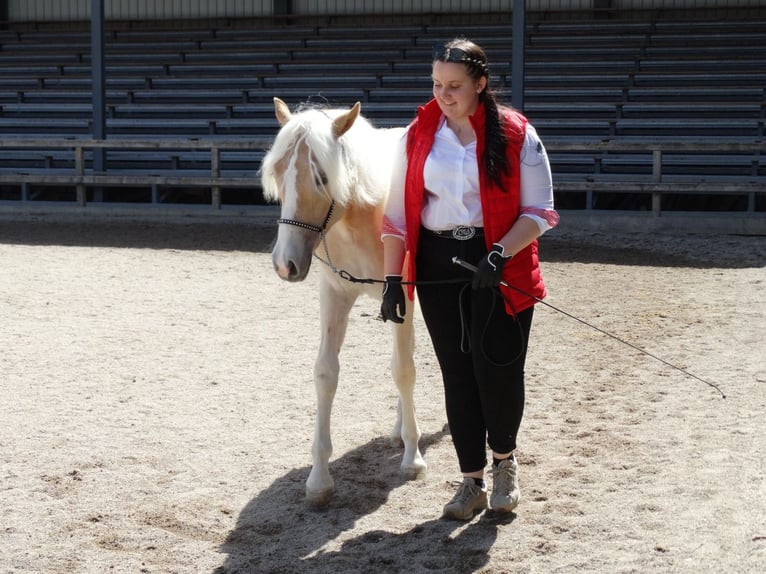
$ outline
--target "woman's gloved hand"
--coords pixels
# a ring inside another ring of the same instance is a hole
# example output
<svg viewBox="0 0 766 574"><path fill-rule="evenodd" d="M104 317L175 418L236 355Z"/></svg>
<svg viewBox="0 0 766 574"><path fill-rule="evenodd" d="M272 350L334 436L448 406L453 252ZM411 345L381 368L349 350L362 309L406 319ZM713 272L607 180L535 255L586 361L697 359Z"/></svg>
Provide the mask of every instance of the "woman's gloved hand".
<svg viewBox="0 0 766 574"><path fill-rule="evenodd" d="M473 276L472 285L473 289L479 289L489 287L497 287L500 283L502 279L502 275L505 264L513 257L509 255L505 256L503 245L495 242L490 250L478 264Z"/></svg>
<svg viewBox="0 0 766 574"><path fill-rule="evenodd" d="M406 302L404 290L402 284L402 275L386 275L383 291L383 298L380 311L383 321L391 320L396 323L403 323L406 312Z"/></svg>

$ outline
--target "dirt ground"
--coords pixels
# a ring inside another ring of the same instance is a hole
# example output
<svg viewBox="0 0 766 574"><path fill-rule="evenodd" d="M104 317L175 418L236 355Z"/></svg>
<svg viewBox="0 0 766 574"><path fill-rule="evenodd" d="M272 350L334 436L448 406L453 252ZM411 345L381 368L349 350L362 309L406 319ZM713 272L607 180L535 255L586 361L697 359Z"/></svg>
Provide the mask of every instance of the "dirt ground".
<svg viewBox="0 0 766 574"><path fill-rule="evenodd" d="M303 284L283 284L272 271L268 248L275 229L243 224L0 221L0 518L0 573L383 573L761 572L766 560L766 319L766 237L584 233L562 227L541 239L542 269L550 292L548 302L720 387L722 392L548 307L537 306L527 367L527 406L519 440L522 504L508 517L485 513L467 524L438 520L459 476L445 420L440 379L422 320L417 318L418 414L429 473L419 481L404 481L398 474L400 451L386 439L394 422L396 393L388 373L389 327L376 320L378 302L361 299L352 312L333 418L335 496L328 508L315 511L304 504L304 483L309 470L314 407L312 369L318 338L316 268Z"/></svg>

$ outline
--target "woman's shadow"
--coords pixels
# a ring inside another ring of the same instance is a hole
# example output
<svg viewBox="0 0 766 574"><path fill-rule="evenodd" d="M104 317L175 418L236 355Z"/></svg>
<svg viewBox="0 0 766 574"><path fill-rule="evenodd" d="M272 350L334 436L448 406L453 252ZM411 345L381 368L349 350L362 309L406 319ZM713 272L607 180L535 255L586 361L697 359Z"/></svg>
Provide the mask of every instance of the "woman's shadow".
<svg viewBox="0 0 766 574"><path fill-rule="evenodd" d="M336 491L327 508L313 509L305 503L304 486L310 467L296 469L279 478L246 505L238 517L237 523L220 549L227 557L223 565L215 570L214 574L275 573L376 572L475 572L486 565L500 525L512 522L515 514L499 516L487 511L469 524L435 519L418 525L405 532L377 530L367 531L338 545L332 543L343 533L357 528L356 523L386 504L391 493L407 481L399 472L401 450L392 446L387 438L377 438L331 462L330 470L336 482ZM447 430L422 436L420 444L423 452L449 434ZM435 517L440 513L440 508L434 508ZM432 487L423 482L423 488Z"/></svg>

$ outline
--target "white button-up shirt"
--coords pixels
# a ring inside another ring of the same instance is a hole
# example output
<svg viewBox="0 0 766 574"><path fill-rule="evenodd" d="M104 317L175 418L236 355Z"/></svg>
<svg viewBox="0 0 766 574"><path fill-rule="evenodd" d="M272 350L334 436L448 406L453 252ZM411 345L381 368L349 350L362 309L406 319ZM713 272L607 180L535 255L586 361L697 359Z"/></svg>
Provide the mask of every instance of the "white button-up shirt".
<svg viewBox="0 0 766 574"><path fill-rule="evenodd" d="M483 220L479 188L479 176L475 141L463 146L443 117L424 167L425 196L421 219L423 226L432 230L448 230L458 226L470 226L483 227ZM558 217L554 210L552 180L550 167L545 149L534 127L528 123L524 142L521 152L521 187L520 192L521 216L533 219L538 225L542 233L556 225ZM385 213L390 223L399 231L401 236L405 236L404 190L407 164L406 149L406 131L399 143L393 170L390 193ZM391 235L390 226L384 235Z"/></svg>

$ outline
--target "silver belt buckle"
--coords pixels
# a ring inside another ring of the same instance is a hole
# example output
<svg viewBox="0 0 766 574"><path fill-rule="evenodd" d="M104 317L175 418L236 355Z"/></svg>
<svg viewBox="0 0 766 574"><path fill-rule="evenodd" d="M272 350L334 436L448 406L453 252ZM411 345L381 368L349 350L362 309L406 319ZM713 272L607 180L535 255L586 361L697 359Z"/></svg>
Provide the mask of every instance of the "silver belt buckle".
<svg viewBox="0 0 766 574"><path fill-rule="evenodd" d="M463 241L464 240L468 240L474 237L476 233L476 228L472 226L457 226L452 231L452 235L454 239Z"/></svg>

